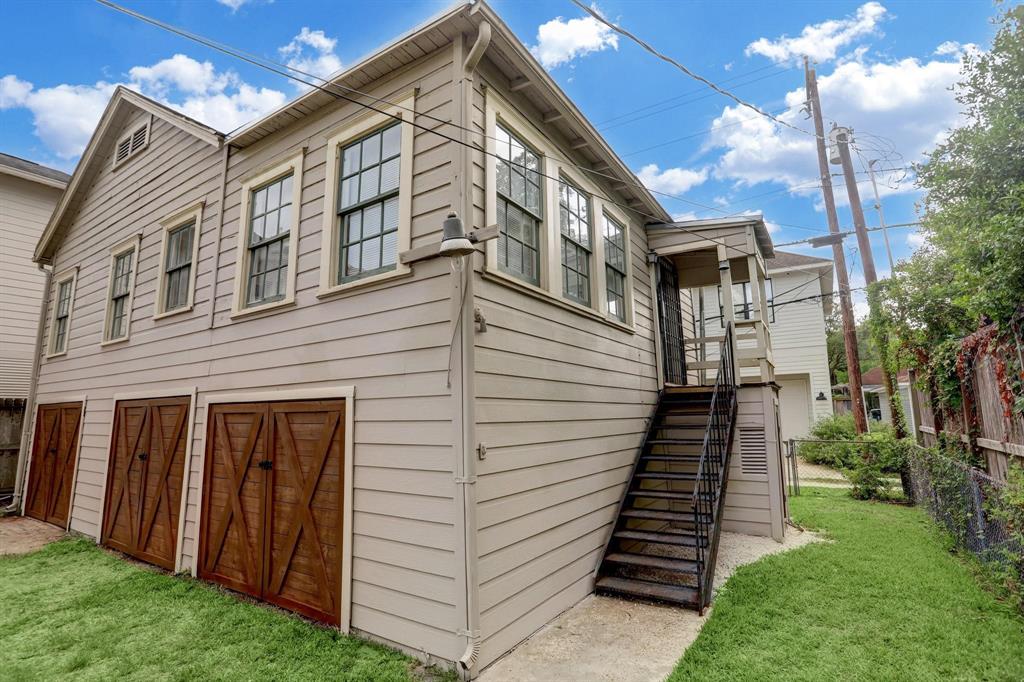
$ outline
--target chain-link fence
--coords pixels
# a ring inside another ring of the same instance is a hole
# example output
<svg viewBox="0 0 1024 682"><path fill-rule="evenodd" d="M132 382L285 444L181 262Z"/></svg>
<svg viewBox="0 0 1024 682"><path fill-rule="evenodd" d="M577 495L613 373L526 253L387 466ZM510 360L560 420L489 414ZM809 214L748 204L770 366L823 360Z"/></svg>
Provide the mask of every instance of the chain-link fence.
<svg viewBox="0 0 1024 682"><path fill-rule="evenodd" d="M793 439L784 442L786 480L790 495L799 495L802 487L851 488L853 484L845 472L846 467L863 457L865 450L875 457L881 456L890 444L884 442L863 440ZM898 473L885 474L885 483L892 488L899 488L900 483Z"/></svg>
<svg viewBox="0 0 1024 682"><path fill-rule="evenodd" d="M958 546L969 551L985 563L995 566L1019 584L1024 583L1024 512L1006 501L1001 493L1005 484L974 468L929 449L913 447L909 459L909 468L915 504L926 510L935 520L952 534Z"/></svg>

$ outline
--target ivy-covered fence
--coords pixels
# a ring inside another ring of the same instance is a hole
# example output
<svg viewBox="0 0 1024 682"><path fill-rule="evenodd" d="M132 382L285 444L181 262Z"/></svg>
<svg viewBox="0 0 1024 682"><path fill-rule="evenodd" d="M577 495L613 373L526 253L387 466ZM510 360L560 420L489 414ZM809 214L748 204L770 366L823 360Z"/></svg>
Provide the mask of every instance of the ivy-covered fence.
<svg viewBox="0 0 1024 682"><path fill-rule="evenodd" d="M1024 492L1024 480L1018 481L1012 476L1009 482L999 481L980 470L946 455L937 447L928 448L912 447L909 456L909 470L915 503L924 509L952 535L958 547L971 553L992 570L1020 603L1024 581L1024 499L1018 499Z"/></svg>

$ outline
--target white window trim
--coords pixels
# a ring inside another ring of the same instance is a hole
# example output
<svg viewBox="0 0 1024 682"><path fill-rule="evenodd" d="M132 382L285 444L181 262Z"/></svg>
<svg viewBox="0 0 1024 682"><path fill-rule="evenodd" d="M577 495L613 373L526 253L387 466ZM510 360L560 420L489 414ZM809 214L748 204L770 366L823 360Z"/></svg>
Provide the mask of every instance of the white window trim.
<svg viewBox="0 0 1024 682"><path fill-rule="evenodd" d="M327 133L327 166L325 183L318 297L328 296L411 274L411 267L400 262L398 255L411 249L412 216L413 144L415 131L409 119L415 109L415 92L411 92L384 109L385 113L372 112L357 117ZM341 233L337 207L338 181L340 176L341 150L348 144L394 122L394 115L402 119L401 130L399 181L399 202L396 264L393 270L337 284L338 248Z"/></svg>
<svg viewBox="0 0 1024 682"><path fill-rule="evenodd" d="M130 132L119 138L115 144L112 160L112 167L116 169L123 165L133 158L147 149L150 143L154 118L151 113L148 120L144 123L146 132L145 140L141 147L129 153L124 159L118 160L117 155L117 151L123 141L127 139L130 141L134 134L140 127L136 125L131 126Z"/></svg>
<svg viewBox="0 0 1024 682"><path fill-rule="evenodd" d="M304 148L288 159L248 177L243 182L240 195L241 211L237 238L234 288L231 318L236 318L293 305L296 293L296 274L299 238L303 166L305 152ZM285 296L280 300L246 306L246 295L250 263L248 256L249 219L251 208L251 190L291 174L293 174L291 222L288 239L289 244L288 267Z"/></svg>
<svg viewBox="0 0 1024 682"><path fill-rule="evenodd" d="M53 358L65 355L69 345L70 333L72 321L77 283L78 266L73 266L62 271L53 277L54 284L52 288L54 299L49 321L46 359ZM59 298L60 286L67 281L71 282L68 317L65 331L64 348L57 352L54 347L55 339L54 334Z"/></svg>
<svg viewBox="0 0 1024 682"><path fill-rule="evenodd" d="M624 219L621 213L613 209L613 205L600 199L601 190L586 178L571 173L558 159L565 156L552 141L521 115L499 94L489 87L485 92L486 165L485 202L486 224L497 224L496 159L496 126L499 121L512 133L522 139L540 155L544 199L544 215L541 223L539 287L505 272L498 267L496 239L486 242L485 278L511 286L530 295L630 332L635 332L634 321L633 273L631 258L631 238L632 222ZM589 196L591 217L591 306L586 306L564 296L562 289L558 181L553 178L563 177ZM627 275L625 309L626 323L608 313L604 265L603 225L595 222L606 211L625 227Z"/></svg>
<svg viewBox="0 0 1024 682"><path fill-rule="evenodd" d="M194 299L198 268L199 247L204 205L202 201L160 221L162 228L162 240L157 272L158 276L156 298L153 319L157 320L194 310ZM191 268L186 305L169 311L164 310L167 278L165 268L169 236L172 231L194 221Z"/></svg>
<svg viewBox="0 0 1024 682"><path fill-rule="evenodd" d="M138 271L138 264L142 235L138 234L118 244L111 249L108 270L108 284L105 297L106 301L101 347L126 341L130 338L130 334L135 287ZM111 313L113 308L112 299L114 267L117 257L129 252L133 252L126 304L126 320L124 334L115 338L108 336L110 329Z"/></svg>

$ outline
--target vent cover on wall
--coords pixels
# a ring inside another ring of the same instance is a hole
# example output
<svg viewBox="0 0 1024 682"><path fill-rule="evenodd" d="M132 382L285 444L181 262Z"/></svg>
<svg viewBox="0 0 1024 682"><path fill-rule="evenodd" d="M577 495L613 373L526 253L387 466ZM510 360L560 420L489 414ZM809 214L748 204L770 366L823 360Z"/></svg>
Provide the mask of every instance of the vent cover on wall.
<svg viewBox="0 0 1024 682"><path fill-rule="evenodd" d="M137 129L119 140L116 147L114 158L114 165L115 167L146 147L148 143L150 124L151 123L147 122Z"/></svg>
<svg viewBox="0 0 1024 682"><path fill-rule="evenodd" d="M739 427L738 432L740 443L740 461L742 473L748 475L767 475L768 471L765 431L763 427Z"/></svg>

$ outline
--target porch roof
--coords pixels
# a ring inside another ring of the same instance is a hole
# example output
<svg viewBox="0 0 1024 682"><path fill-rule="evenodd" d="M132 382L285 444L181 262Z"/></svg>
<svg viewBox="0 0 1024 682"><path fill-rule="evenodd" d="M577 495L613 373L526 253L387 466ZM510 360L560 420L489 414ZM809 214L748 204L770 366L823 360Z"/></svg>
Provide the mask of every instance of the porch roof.
<svg viewBox="0 0 1024 682"><path fill-rule="evenodd" d="M713 236L713 232L727 228L752 227L758 247L763 257L767 259L775 257L774 247L762 214L751 214L741 216L655 223L649 223L647 227L648 231L675 230L693 234L709 232L708 236Z"/></svg>

